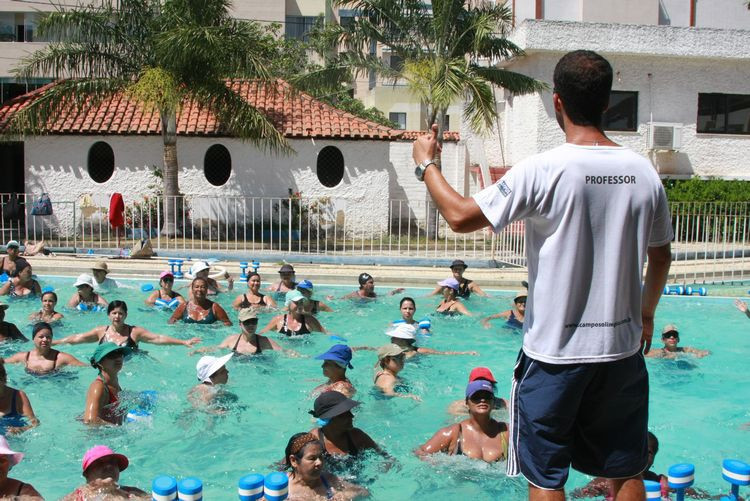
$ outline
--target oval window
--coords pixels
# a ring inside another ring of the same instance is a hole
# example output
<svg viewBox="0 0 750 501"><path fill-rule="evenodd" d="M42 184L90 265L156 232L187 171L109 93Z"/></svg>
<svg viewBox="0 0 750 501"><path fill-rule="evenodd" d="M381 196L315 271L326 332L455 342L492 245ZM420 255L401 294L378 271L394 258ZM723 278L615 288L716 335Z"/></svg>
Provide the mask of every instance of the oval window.
<svg viewBox="0 0 750 501"><path fill-rule="evenodd" d="M88 173L92 180L98 183L104 183L112 177L114 170L114 154L113 150L109 144L102 141L93 144L90 148L88 153L87 164Z"/></svg>
<svg viewBox="0 0 750 501"><path fill-rule="evenodd" d="M344 157L340 150L334 146L326 146L319 152L316 166L317 176L321 184L327 187L335 187L342 181L344 174Z"/></svg>
<svg viewBox="0 0 750 501"><path fill-rule="evenodd" d="M223 186L228 180L231 174L231 155L228 149L224 146L220 144L214 144L206 152L204 159L204 174L209 183L215 186Z"/></svg>

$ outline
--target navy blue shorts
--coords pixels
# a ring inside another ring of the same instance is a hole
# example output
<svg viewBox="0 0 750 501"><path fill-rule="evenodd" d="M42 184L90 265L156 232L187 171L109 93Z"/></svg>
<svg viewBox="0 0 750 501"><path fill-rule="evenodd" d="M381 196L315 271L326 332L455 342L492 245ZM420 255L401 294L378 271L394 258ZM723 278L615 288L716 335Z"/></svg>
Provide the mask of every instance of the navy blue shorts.
<svg viewBox="0 0 750 501"><path fill-rule="evenodd" d="M649 382L643 354L638 353L619 361L599 363L571 364L550 364L529 358L521 350L514 373L510 407L510 425L511 441L507 468L509 476L521 473L532 485L544 489L562 489L567 480L570 466L586 474L608 478L627 478L637 475L646 469L648 458L647 434Z"/></svg>

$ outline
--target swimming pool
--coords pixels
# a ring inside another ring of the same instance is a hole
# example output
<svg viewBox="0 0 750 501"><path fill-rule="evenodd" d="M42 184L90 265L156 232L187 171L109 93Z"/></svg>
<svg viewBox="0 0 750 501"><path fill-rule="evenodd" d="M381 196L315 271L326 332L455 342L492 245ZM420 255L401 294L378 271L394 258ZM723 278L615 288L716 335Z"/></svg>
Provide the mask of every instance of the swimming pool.
<svg viewBox="0 0 750 501"><path fill-rule="evenodd" d="M184 347L143 345L148 354L127 361L119 379L125 391L157 390L160 394L153 423L91 429L75 419L82 414L86 390L97 372L91 367L69 370L58 376L40 378L27 375L20 366L8 365L9 385L26 391L42 425L22 435L9 438L12 447L27 454L11 475L32 483L48 499L58 499L83 481L79 464L84 451L95 444L106 444L130 457L131 467L121 475L121 483L149 490L151 479L161 473L179 477L194 475L203 480L206 499L235 499L237 480L248 472L271 472L271 464L282 457L284 448L292 433L312 429L310 390L323 382L319 361L311 358L334 344L326 335L314 334L300 339L274 338L309 358L289 358L274 352L249 361L234 360L229 362L230 380L227 389L238 396L237 407L223 417L191 412L185 396L194 383L197 355L190 357ZM434 336L420 340L420 345L447 350L478 350L479 356L424 356L409 363L401 374L423 401L382 398L371 390L375 352L356 351L348 374L358 391L355 423L399 461L399 467L384 471L375 459L360 472L359 481L370 489L373 499L446 499L460 496L481 499L523 499L526 494L525 482L504 476L504 465L490 465L460 457L439 457L420 462L411 452L441 427L456 421L445 412L449 403L462 397L470 368L484 364L495 372L501 397L509 393L511 370L521 343L521 336L496 324L489 330L482 329L477 318L432 318ZM735 309L731 299L708 297L664 297L657 313L656 348L662 324L677 323L681 332L681 344L712 350L711 356L698 360L648 360L651 377L651 429L661 441L654 471L663 472L673 463L688 461L696 464L696 485L714 493L728 491L719 473L721 460L728 457L750 461L750 431L740 428L750 417L746 354L750 352L750 321ZM321 313L318 318L333 334L347 339L350 346L379 346L387 341L384 331L389 322L398 318L399 295L360 305L338 300L329 302L340 313ZM205 338L201 346L217 344L228 334L239 331L229 306L236 293L224 294L219 300L235 322L235 327L165 324L169 315L142 305L147 294L138 289L142 281L127 281L133 287L105 297L129 302L128 323L184 339L197 335ZM109 323L105 313L79 313L59 308L67 317L54 331L57 338ZM514 292L493 291L488 299L473 297L466 304L473 313L483 316L508 308ZM30 337L29 313L39 308L38 300L15 300L5 316ZM426 298L427 289L409 289L417 304L417 320L434 309L439 297ZM63 305L73 291L73 278L41 277L42 285L54 285ZM87 362L94 344L60 347ZM343 295L354 288L316 286L316 296ZM572 472L568 489L586 484L587 476ZM2 348L3 357L30 344ZM264 326L273 314L263 313L259 325Z"/></svg>

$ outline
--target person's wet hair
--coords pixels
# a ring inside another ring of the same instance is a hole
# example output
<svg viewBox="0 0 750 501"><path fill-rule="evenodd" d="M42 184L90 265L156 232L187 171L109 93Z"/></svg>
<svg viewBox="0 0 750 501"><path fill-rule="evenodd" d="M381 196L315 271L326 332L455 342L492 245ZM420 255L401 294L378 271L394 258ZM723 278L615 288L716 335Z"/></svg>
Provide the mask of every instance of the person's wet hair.
<svg viewBox="0 0 750 501"><path fill-rule="evenodd" d="M564 55L558 62L555 68L553 77L554 91L561 99L566 113L573 124L584 126L593 126L600 128L604 111L608 105L612 85L613 75L612 67L607 60L593 51L577 50Z"/></svg>
<svg viewBox="0 0 750 501"><path fill-rule="evenodd" d="M16 270L15 272L17 276L19 274L27 268L31 268L31 264L26 260L21 258L21 259L16 260Z"/></svg>
<svg viewBox="0 0 750 501"><path fill-rule="evenodd" d="M119 307L120 308L126 313L127 313L127 305L124 301L118 300L112 300L108 305L107 310L107 314L111 313L114 309Z"/></svg>
<svg viewBox="0 0 750 501"><path fill-rule="evenodd" d="M44 330L49 330L52 335L53 331L52 328L50 324L46 322L39 322L35 324L34 325L32 329L32 339L34 339L36 335L40 332Z"/></svg>
<svg viewBox="0 0 750 501"><path fill-rule="evenodd" d="M659 449L659 442L657 438L652 432L648 432L648 441L650 446L652 445L653 447L649 447L653 449L653 455L655 456Z"/></svg>
<svg viewBox="0 0 750 501"><path fill-rule="evenodd" d="M249 280L254 276L258 276L260 279L260 277L259 273L255 272L251 272L247 274L246 281L249 282Z"/></svg>
<svg viewBox="0 0 750 501"><path fill-rule="evenodd" d="M412 303L416 310L416 304L413 298L409 297L404 297L400 300L399 305L399 307L402 307L404 303L408 301Z"/></svg>
<svg viewBox="0 0 750 501"><path fill-rule="evenodd" d="M45 296L50 295L51 295L53 299L56 303L58 302L58 298L55 292L51 291L47 291L42 294L41 299L44 299Z"/></svg>

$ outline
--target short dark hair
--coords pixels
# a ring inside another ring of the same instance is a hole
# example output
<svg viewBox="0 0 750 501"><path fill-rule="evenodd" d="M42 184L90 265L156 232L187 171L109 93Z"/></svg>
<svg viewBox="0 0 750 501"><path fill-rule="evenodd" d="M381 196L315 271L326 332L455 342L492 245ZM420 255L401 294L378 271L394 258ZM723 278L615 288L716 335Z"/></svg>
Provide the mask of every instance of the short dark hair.
<svg viewBox="0 0 750 501"><path fill-rule="evenodd" d="M127 312L127 305L124 301L118 300L112 300L108 305L107 310L107 314L111 313L115 308L121 308L126 314Z"/></svg>
<svg viewBox="0 0 750 501"><path fill-rule="evenodd" d="M413 298L408 296L402 298L399 303L399 308L406 302L408 301L412 303L416 310L416 304Z"/></svg>
<svg viewBox="0 0 750 501"><path fill-rule="evenodd" d="M39 322L35 324L34 325L32 331L32 339L40 332L44 330L49 330L51 334L53 334L53 330L50 324L46 322Z"/></svg>
<svg viewBox="0 0 750 501"><path fill-rule="evenodd" d="M608 105L612 85L613 75L612 67L607 60L595 52L586 50L577 50L566 54L558 62L555 68L553 77L554 89L562 101L567 115L572 122L577 125L601 127L602 117Z"/></svg>
<svg viewBox="0 0 750 501"><path fill-rule="evenodd" d="M47 291L42 293L41 298L42 300L45 296L50 295L51 295L55 302L58 302L58 298L56 293L53 291Z"/></svg>

